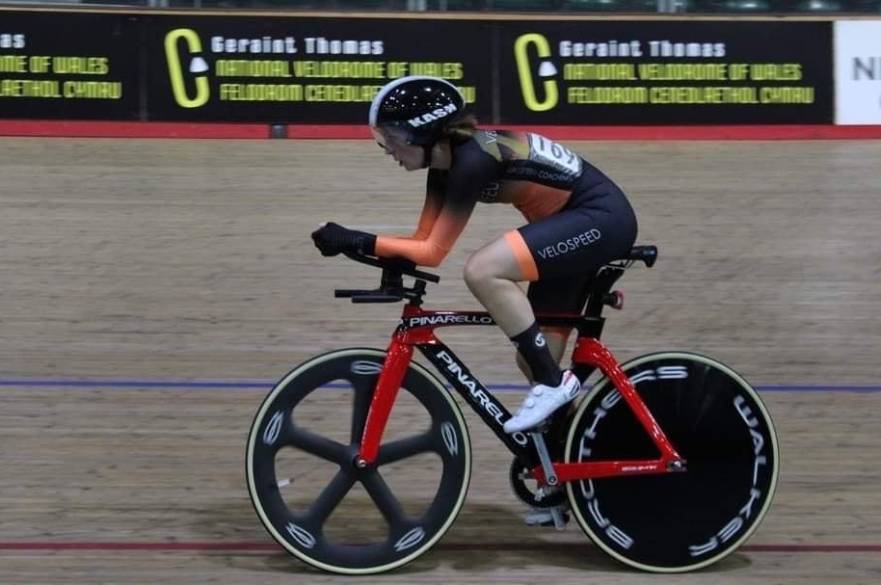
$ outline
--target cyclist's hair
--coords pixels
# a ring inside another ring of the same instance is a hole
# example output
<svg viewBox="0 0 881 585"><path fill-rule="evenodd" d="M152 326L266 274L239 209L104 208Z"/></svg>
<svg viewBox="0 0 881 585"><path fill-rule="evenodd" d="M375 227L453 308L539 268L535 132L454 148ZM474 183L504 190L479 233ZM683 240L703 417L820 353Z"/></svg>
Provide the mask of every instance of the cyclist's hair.
<svg viewBox="0 0 881 585"><path fill-rule="evenodd" d="M466 111L460 112L447 123L440 132L439 139L447 138L454 142L462 142L468 140L474 133L477 129L478 120L474 114Z"/></svg>

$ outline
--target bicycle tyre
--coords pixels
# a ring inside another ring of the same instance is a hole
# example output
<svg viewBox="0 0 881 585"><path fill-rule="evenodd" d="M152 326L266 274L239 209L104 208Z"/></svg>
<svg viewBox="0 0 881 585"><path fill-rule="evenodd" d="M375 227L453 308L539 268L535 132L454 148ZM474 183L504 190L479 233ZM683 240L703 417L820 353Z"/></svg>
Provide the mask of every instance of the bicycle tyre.
<svg viewBox="0 0 881 585"><path fill-rule="evenodd" d="M392 444L381 443L376 466L361 471L354 465L361 429L351 429L352 442L349 446L321 442L296 427L296 408L308 395L334 380L349 381L363 405L369 403L386 352L376 349L352 348L335 351L312 358L287 374L265 398L254 418L247 443L246 470L249 495L260 520L273 538L292 555L317 568L340 574L368 574L388 571L411 561L430 549L449 528L462 507L470 480L471 468L470 438L460 408L447 389L427 369L415 362L410 363L399 392L409 392L427 410L432 424L426 434L416 436L422 449L440 454L443 469L438 489L425 513L419 518L396 517L403 509L393 494L383 493L389 487L382 478L381 468L394 456ZM305 514L297 514L286 506L275 473L275 457L279 450L289 447L301 448L319 445L328 450L325 454L340 459L340 470ZM320 501L329 490L339 492L348 483L347 492L355 482L361 482L389 525L388 538L367 544L350 544L330 541L323 531L326 504ZM340 484L341 488L331 488L331 484ZM312 514L317 507L322 514Z"/></svg>
<svg viewBox="0 0 881 585"><path fill-rule="evenodd" d="M581 528L605 553L630 566L650 572L685 572L708 566L733 552L755 531L768 509L775 491L779 469L779 451L773 423L755 390L732 369L706 356L683 352L665 352L638 357L622 366L663 431L687 462L686 472L655 475L639 475L569 482L566 487L572 509ZM611 382L603 376L579 405L566 438L565 455L566 462L624 459L655 459L659 452Z"/></svg>

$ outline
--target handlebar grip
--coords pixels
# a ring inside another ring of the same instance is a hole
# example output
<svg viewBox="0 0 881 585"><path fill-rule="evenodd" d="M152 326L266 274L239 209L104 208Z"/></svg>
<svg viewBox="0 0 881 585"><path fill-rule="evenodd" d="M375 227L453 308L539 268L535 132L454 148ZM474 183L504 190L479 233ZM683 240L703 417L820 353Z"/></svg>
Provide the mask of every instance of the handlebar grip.
<svg viewBox="0 0 881 585"><path fill-rule="evenodd" d="M411 270L404 273L430 282L437 283L440 281L440 277L437 275L419 270Z"/></svg>
<svg viewBox="0 0 881 585"><path fill-rule="evenodd" d="M354 252L344 252L344 255L357 262L370 265L395 272L399 272L405 274L431 282L438 283L440 279L437 275L421 271L415 269L416 264L408 260L397 258L383 258L368 256Z"/></svg>
<svg viewBox="0 0 881 585"><path fill-rule="evenodd" d="M385 294L361 294L352 296L352 303L387 303L398 302L404 298L401 296Z"/></svg>

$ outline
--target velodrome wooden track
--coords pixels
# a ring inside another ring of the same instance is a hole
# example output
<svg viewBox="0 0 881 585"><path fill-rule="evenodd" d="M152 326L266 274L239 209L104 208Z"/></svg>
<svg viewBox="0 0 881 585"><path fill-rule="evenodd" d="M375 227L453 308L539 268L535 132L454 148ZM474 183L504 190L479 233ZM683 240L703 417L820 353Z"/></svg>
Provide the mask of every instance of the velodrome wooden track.
<svg viewBox="0 0 881 585"><path fill-rule="evenodd" d="M370 269L319 256L307 235L323 219L384 233L410 230L420 207L423 175L402 172L369 142L0 139L0 398L0 582L10 584L181 583L338 583L347 579L310 570L271 542L250 506L244 482L244 445L251 419L272 381L312 354L344 346L384 346L400 306L358 306L331 297L333 287L373 286L376 275ZM604 339L622 359L659 349L695 349L724 360L758 386L778 424L783 465L777 497L763 525L741 551L696 575L662 576L633 573L597 552L573 523L565 532L522 527L519 505L507 486L508 455L469 411L476 466L467 504L437 548L395 573L358 579L362 583L563 583L876 584L881 582L881 382L881 237L881 142L821 142L635 142L570 144L618 180L631 197L641 222L639 241L659 244L660 260L654 269L634 268L619 284L626 294L625 311L611 314ZM481 205L427 300L434 307L476 308L459 277L466 255L519 221L513 209ZM486 384L520 384L508 342L494 329L443 334ZM519 390L501 392L511 406L520 400Z"/></svg>

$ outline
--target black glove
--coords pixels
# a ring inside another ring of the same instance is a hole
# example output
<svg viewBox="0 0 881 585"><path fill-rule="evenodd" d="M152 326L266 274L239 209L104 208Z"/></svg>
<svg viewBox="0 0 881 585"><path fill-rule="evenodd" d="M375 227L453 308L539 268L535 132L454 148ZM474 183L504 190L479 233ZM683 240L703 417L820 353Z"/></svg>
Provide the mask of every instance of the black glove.
<svg viewBox="0 0 881 585"><path fill-rule="evenodd" d="M333 256L343 252L356 252L367 255L374 255L376 236L368 233L349 229L333 222L328 222L310 235L316 246L324 256Z"/></svg>

